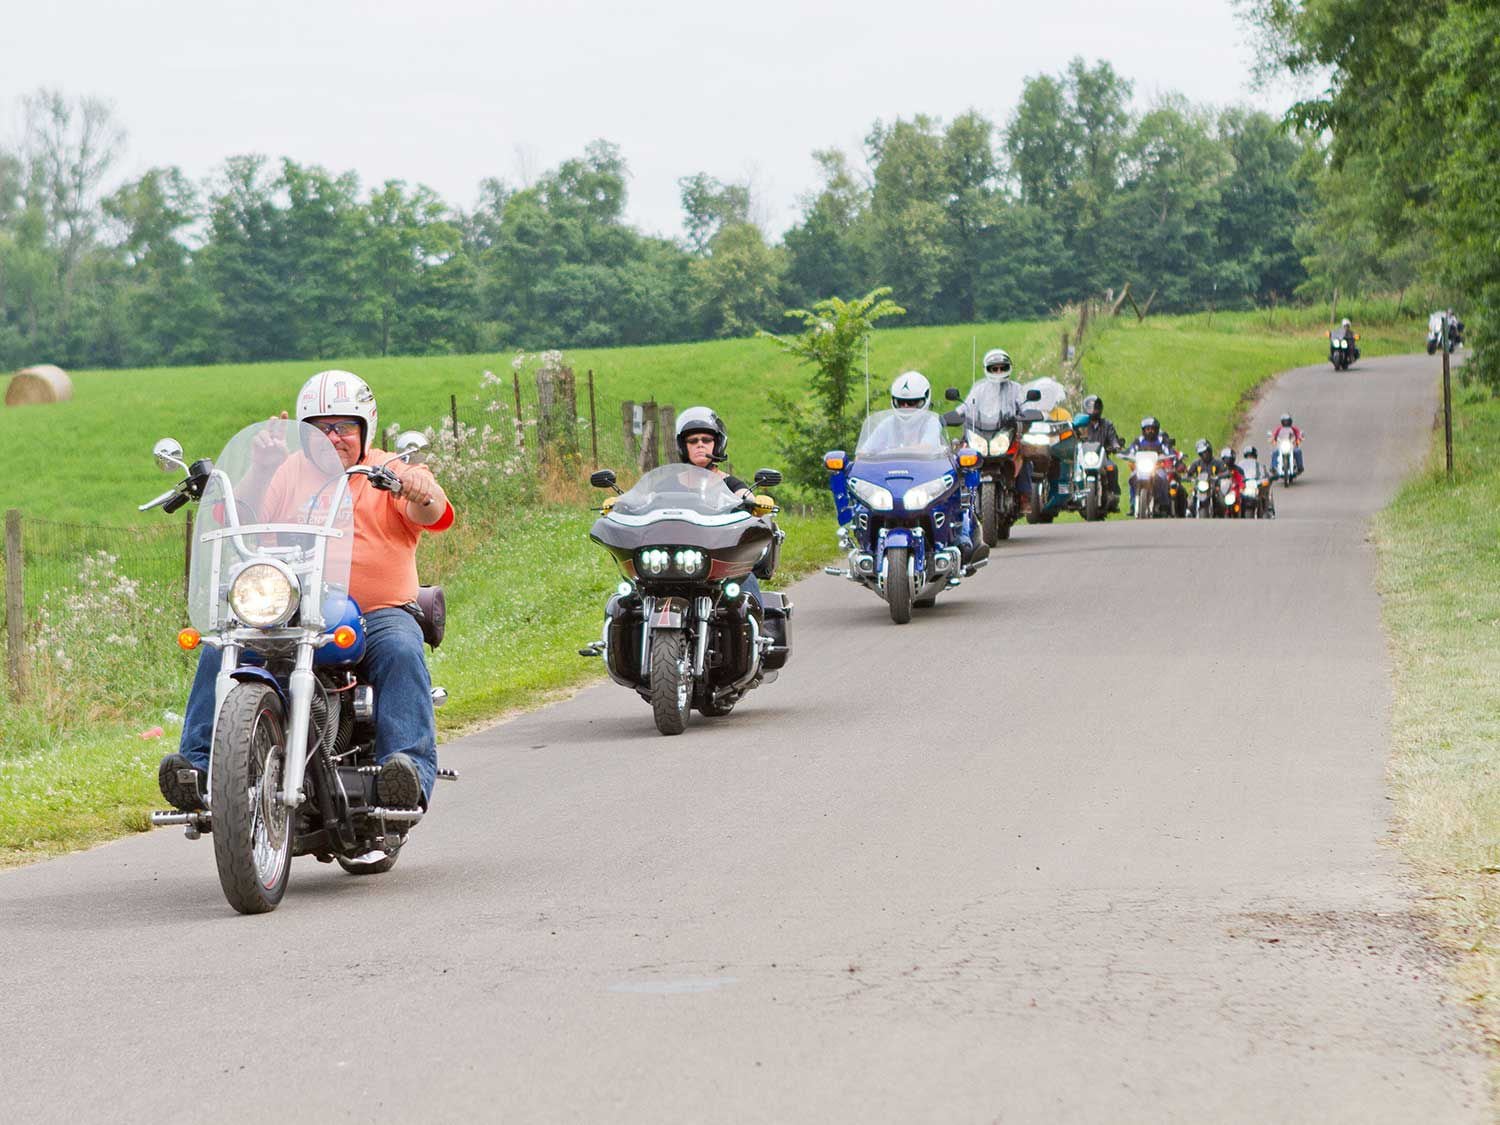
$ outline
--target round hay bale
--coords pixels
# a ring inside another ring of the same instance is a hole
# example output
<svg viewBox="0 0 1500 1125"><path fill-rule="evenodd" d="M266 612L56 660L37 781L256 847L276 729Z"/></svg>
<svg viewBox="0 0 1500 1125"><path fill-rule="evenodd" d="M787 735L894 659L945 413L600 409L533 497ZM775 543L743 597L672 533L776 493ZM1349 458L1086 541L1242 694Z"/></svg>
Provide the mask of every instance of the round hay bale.
<svg viewBox="0 0 1500 1125"><path fill-rule="evenodd" d="M11 379L5 394L5 405L10 406L59 402L71 400L72 386L69 376L60 368L49 364L30 367L18 371Z"/></svg>

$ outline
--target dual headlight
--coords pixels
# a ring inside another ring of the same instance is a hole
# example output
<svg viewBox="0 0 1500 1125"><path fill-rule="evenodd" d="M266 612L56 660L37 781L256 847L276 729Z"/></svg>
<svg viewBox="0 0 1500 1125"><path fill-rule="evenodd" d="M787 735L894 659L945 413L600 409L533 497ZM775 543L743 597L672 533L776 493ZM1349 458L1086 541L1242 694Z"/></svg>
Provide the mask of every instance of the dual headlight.
<svg viewBox="0 0 1500 1125"><path fill-rule="evenodd" d="M254 628L273 628L286 623L296 612L300 599L300 587L295 576L280 563L263 559L244 566L231 582L227 600L237 621Z"/></svg>
<svg viewBox="0 0 1500 1125"><path fill-rule="evenodd" d="M692 547L644 548L636 554L636 567L638 575L652 577L672 576L694 578L699 577L708 571L709 557L704 551Z"/></svg>
<svg viewBox="0 0 1500 1125"><path fill-rule="evenodd" d="M909 488L901 497L904 509L912 510L924 508L937 500L953 487L955 479L951 473L941 477ZM888 489L858 478L851 478L849 483L851 491L871 509L879 511L891 511L894 506L894 497Z"/></svg>
<svg viewBox="0 0 1500 1125"><path fill-rule="evenodd" d="M850 478L849 485L851 491L863 502L872 509L880 511L891 511L894 506L894 499L891 492L887 489L864 480L857 478Z"/></svg>
<svg viewBox="0 0 1500 1125"><path fill-rule="evenodd" d="M966 431L966 443L985 457L999 457L1004 455L1009 449L1012 439L1011 431L1007 429L998 430L992 437L987 439L981 434L973 430Z"/></svg>

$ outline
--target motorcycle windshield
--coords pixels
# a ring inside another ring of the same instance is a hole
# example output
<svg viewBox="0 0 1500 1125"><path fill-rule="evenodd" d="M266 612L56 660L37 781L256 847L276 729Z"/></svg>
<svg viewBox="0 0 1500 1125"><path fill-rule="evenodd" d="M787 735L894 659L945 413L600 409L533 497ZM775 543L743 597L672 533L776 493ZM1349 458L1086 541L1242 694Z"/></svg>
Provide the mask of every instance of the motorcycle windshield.
<svg viewBox="0 0 1500 1125"><path fill-rule="evenodd" d="M736 511L742 507L742 500L728 489L724 474L688 464L676 463L649 471L629 490L617 499L611 510L614 515L639 516L654 512L675 511L707 516L715 516Z"/></svg>
<svg viewBox="0 0 1500 1125"><path fill-rule="evenodd" d="M949 455L939 415L927 410L892 410L874 412L864 421L856 449L856 459L864 461L946 459Z"/></svg>
<svg viewBox="0 0 1500 1125"><path fill-rule="evenodd" d="M352 500L337 451L327 435L303 422L273 419L253 424L232 437L217 460L196 512L189 580L189 619L205 635L241 625L262 626L284 595L285 583L273 571L290 576L296 608L289 621L323 629L322 606L326 589L347 591L353 543ZM268 563L271 569L255 571L236 595L239 612L230 607L230 592L240 574L256 562Z"/></svg>
<svg viewBox="0 0 1500 1125"><path fill-rule="evenodd" d="M987 433L999 429L1006 418L1013 414L1018 393L1013 384L1007 382L1005 386L1010 388L1009 394L1002 394L1002 384L984 378L973 385L965 402L965 414L969 427Z"/></svg>

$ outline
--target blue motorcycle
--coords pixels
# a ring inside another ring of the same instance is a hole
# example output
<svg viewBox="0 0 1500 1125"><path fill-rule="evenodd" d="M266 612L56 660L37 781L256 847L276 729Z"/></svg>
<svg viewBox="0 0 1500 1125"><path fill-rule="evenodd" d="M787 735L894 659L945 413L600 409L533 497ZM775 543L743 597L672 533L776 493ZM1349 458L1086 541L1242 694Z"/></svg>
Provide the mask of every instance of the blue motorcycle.
<svg viewBox="0 0 1500 1125"><path fill-rule="evenodd" d="M966 446L954 452L945 441L940 416L928 410L887 410L871 414L864 423L852 462L841 449L824 454L840 526L840 542L848 553L848 568L827 568L827 572L860 583L885 599L895 624L910 622L913 606L930 607L942 591L985 564L988 547L973 542L977 519L973 501L979 482L979 454Z"/></svg>

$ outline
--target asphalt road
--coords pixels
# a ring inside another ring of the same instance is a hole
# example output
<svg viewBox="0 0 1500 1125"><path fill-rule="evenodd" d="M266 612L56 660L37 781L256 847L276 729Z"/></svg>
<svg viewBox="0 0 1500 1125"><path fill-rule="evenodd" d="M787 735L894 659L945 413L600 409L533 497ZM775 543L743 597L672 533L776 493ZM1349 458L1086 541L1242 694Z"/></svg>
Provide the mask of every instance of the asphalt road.
<svg viewBox="0 0 1500 1125"><path fill-rule="evenodd" d="M1289 373L1258 409L1253 435L1289 408L1308 432L1308 475L1279 498L1279 521L1024 526L987 569L901 628L870 593L822 575L795 587L794 655L784 675L723 720L695 719L681 738L658 737L647 706L611 683L443 748L443 762L461 771L390 875L360 880L300 859L282 909L258 919L235 916L220 897L210 845L167 830L0 875L0 1117L12 1121L348 1119L558 1121L1484 1121L1484 1063L1417 914L1417 894L1391 845L1385 782L1389 677L1365 524L1428 444L1435 398L1432 361L1389 358L1338 376L1324 366Z"/></svg>

